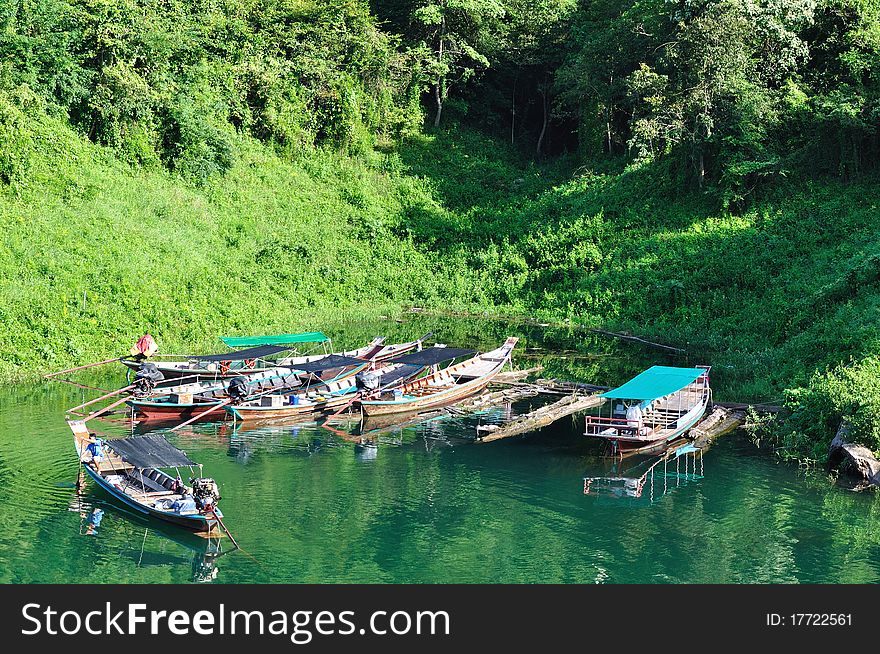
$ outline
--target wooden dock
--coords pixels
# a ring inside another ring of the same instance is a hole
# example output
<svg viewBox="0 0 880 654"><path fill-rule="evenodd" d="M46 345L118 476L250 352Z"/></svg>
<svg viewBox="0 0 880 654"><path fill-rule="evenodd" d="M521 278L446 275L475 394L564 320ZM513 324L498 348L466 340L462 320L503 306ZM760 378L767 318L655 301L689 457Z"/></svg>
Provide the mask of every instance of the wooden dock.
<svg viewBox="0 0 880 654"><path fill-rule="evenodd" d="M485 443L515 436L540 429L564 417L601 405L605 400L596 394L591 395L570 395L561 399L556 402L521 416L503 425L486 425L478 427L477 441Z"/></svg>

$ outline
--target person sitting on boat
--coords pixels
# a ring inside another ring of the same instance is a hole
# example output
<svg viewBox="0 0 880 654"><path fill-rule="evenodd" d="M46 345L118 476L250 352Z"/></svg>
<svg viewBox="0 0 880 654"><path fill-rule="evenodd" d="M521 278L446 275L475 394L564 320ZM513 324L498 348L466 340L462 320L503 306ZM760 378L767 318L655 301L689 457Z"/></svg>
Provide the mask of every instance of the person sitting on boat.
<svg viewBox="0 0 880 654"><path fill-rule="evenodd" d="M172 484L171 492L177 494L185 494L186 487L183 482L179 473Z"/></svg>
<svg viewBox="0 0 880 654"><path fill-rule="evenodd" d="M97 464L103 461L104 457L104 447L103 442L95 433L91 433L89 442L82 456L82 461L87 462L91 461Z"/></svg>
<svg viewBox="0 0 880 654"><path fill-rule="evenodd" d="M632 429L636 435L643 435L643 415L641 407L637 402L628 406L626 413L627 426Z"/></svg>
<svg viewBox="0 0 880 654"><path fill-rule="evenodd" d="M178 513L193 512L197 510L196 504L194 498L189 493L173 501L169 509Z"/></svg>

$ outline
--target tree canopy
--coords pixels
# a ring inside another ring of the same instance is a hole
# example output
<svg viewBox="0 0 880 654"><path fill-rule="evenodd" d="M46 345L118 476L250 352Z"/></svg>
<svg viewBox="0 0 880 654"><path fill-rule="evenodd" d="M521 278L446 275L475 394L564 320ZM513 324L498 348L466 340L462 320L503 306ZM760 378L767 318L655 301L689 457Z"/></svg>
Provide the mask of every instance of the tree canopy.
<svg viewBox="0 0 880 654"><path fill-rule="evenodd" d="M472 121L503 135L537 156L569 150L593 165L612 160L632 166L662 161L680 187L697 189L718 188L726 202L741 202L758 184L796 169L850 178L876 166L880 150L880 0L347 0L4 0L0 5L0 87L11 97L26 92L62 112L91 140L117 148L132 164L162 164L197 181L225 172L236 158L233 134L241 130L292 155L315 144L357 152L443 122Z"/></svg>

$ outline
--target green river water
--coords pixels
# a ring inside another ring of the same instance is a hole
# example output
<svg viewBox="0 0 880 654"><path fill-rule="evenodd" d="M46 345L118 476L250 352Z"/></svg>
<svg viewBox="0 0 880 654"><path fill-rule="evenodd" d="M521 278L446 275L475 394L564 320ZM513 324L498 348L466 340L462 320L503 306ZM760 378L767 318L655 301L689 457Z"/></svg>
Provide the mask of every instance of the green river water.
<svg viewBox="0 0 880 654"><path fill-rule="evenodd" d="M872 493L857 494L835 486L826 475L786 465L755 449L740 433L724 437L704 456L702 476L684 475L655 479L639 497L584 494L584 477L639 475L649 461L638 461L620 468L602 457L599 444L583 437L583 418L567 418L538 433L490 444L473 443L477 424L498 423L548 400L533 398L475 415L439 418L377 433L378 448L366 451L315 422L239 430L228 424L204 424L168 436L220 483L226 522L243 549L233 552L228 539L210 541L131 515L89 482L80 495L74 490L79 469L63 410L97 394L60 384L47 383L0 388L0 581L102 583L383 582L747 583L782 582L860 583L880 580L880 505ZM393 340L409 339L433 328L437 341L489 349L510 333L523 338L514 360L519 368L541 363L551 376L600 384L618 384L653 363L688 365L710 361L675 358L595 335L484 321L415 316L403 322L344 324L328 330L338 347L354 346L381 332ZM124 384L122 367L76 378L83 382L111 388ZM734 371L713 370L713 387L721 397ZM98 529L89 528L88 517L96 506L106 511ZM129 427L119 422L100 427L110 434L124 434Z"/></svg>

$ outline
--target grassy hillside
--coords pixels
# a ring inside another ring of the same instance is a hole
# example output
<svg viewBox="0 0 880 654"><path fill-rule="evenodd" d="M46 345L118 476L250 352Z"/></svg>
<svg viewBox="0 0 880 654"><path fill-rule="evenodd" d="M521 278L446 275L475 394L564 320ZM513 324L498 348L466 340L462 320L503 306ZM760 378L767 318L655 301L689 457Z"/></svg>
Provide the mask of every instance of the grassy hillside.
<svg viewBox="0 0 880 654"><path fill-rule="evenodd" d="M619 329L680 345L726 371L742 399L777 399L785 389L807 385L816 371L880 352L880 227L875 219L880 198L877 181L792 180L757 198L743 211L722 210L711 196L675 192L658 164L605 173L591 171L563 157L539 166L500 142L463 127L412 138L398 146L352 158L314 148L291 160L246 137L238 137L239 160L227 174L198 186L158 166L137 166L121 161L111 149L90 143L38 104L4 99L0 105L1 152L10 175L0 191L0 220L4 245L0 253L0 376L9 379L116 354L146 329L155 333L166 352L213 344L218 333L310 328L341 315L372 315L414 305L444 310L486 311Z"/></svg>
<svg viewBox="0 0 880 654"><path fill-rule="evenodd" d="M139 168L120 162L110 150L92 144L77 135L59 118L51 118L37 109L26 113L0 100L0 151L15 163L16 175L0 192L0 224L4 242L0 254L0 373L5 378L116 353L135 335L149 329L161 339L164 351L215 341L218 332L283 329L311 322L304 314L369 304L375 312L390 304L421 302L436 292L437 274L428 256L409 243L389 236L387 226L410 202L424 202L428 192L418 183L383 171L385 157L378 156L371 164L351 161L316 149L302 162L284 162L270 150L242 137L239 161L226 177L197 188L160 168Z"/></svg>

